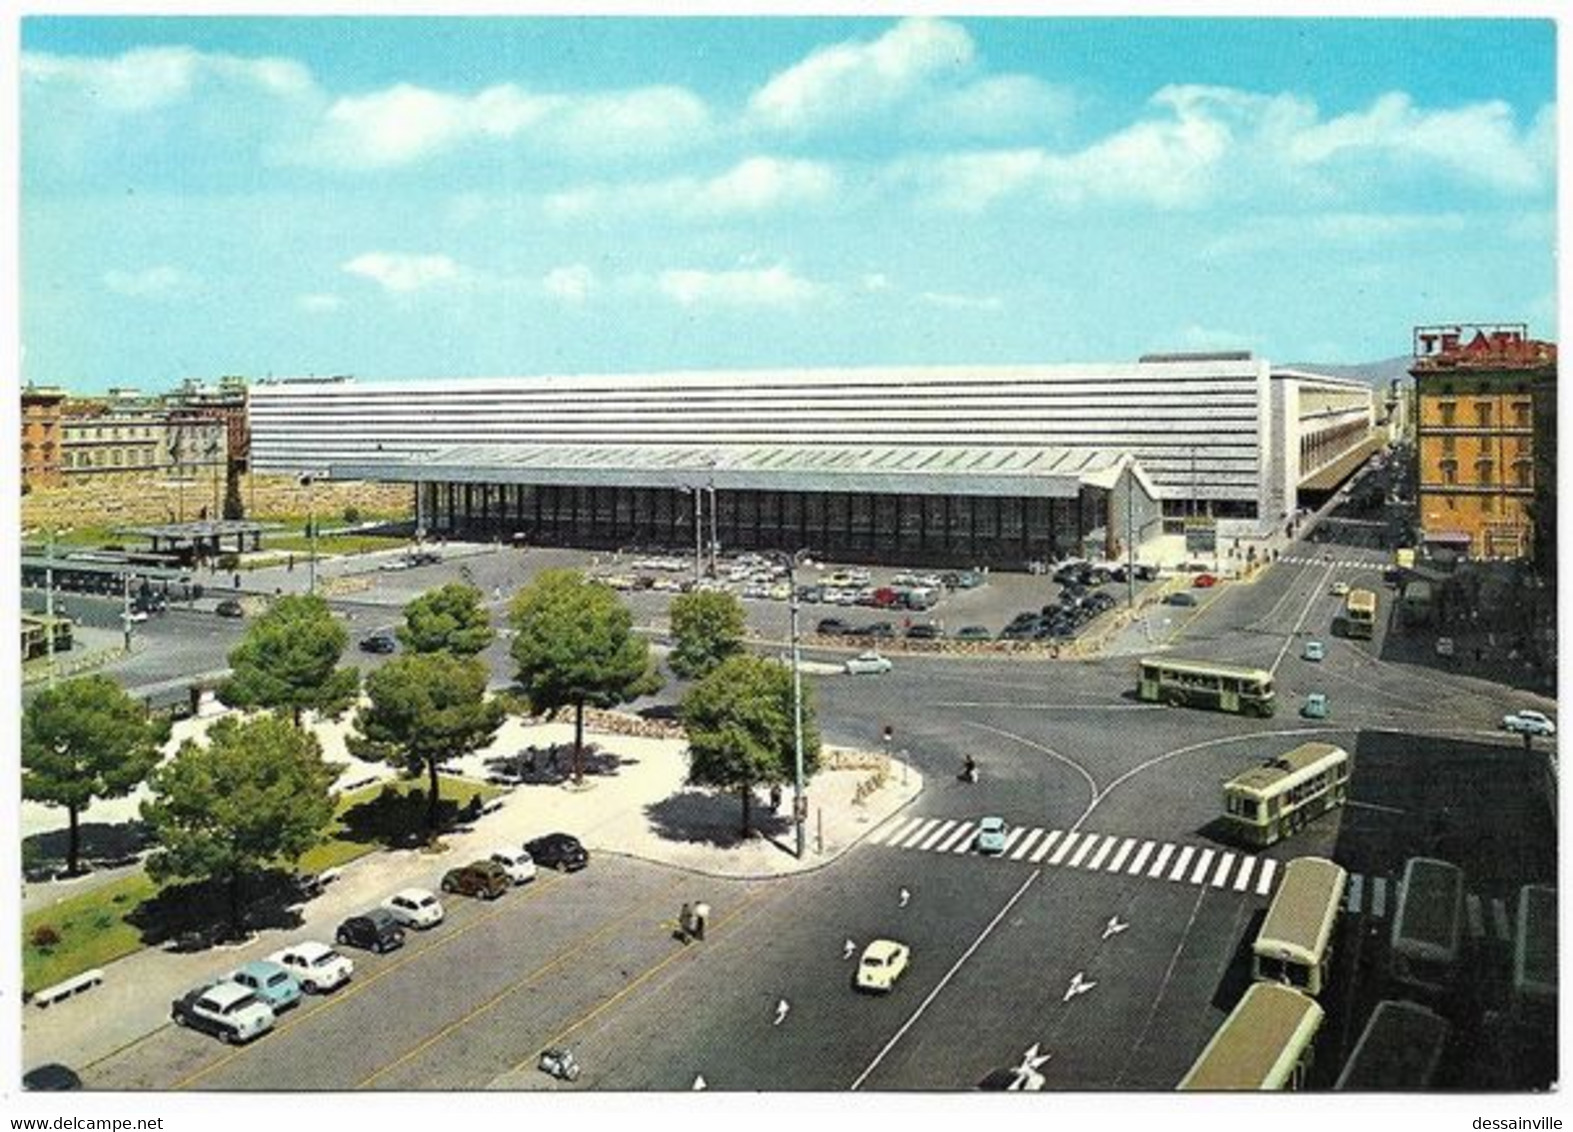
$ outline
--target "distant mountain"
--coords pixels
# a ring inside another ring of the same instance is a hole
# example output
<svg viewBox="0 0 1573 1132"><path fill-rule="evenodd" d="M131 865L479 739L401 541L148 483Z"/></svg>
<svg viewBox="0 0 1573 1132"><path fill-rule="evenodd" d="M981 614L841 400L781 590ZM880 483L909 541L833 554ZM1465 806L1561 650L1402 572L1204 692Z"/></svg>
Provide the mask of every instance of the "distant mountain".
<svg viewBox="0 0 1573 1132"><path fill-rule="evenodd" d="M1315 363L1290 363L1288 367L1358 380L1379 388L1384 388L1394 379L1407 379L1409 369L1414 363L1414 358L1405 355L1372 362L1346 365Z"/></svg>

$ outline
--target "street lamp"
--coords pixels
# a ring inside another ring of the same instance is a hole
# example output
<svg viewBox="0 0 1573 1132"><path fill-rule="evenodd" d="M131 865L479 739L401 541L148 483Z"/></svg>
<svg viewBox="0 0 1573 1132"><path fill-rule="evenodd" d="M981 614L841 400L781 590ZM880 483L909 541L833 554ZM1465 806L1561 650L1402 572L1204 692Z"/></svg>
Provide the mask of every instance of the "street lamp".
<svg viewBox="0 0 1573 1132"><path fill-rule="evenodd" d="M799 621L799 597L795 579L795 569L798 561L806 558L808 550L801 549L790 555L782 554L788 573L793 692L794 738L794 803L795 855L800 861L805 855L805 822L807 809L804 779L803 722Z"/></svg>
<svg viewBox="0 0 1573 1132"><path fill-rule="evenodd" d="M712 577L716 576L719 545L717 534L717 514L716 489L712 478L707 483L707 490L709 495L710 517L710 537L709 572Z"/></svg>
<svg viewBox="0 0 1573 1132"><path fill-rule="evenodd" d="M314 595L316 579L316 563L317 539L314 506L314 487L315 477L310 472L298 476L298 483L307 488L308 498L308 537L309 541L308 574L308 593Z"/></svg>

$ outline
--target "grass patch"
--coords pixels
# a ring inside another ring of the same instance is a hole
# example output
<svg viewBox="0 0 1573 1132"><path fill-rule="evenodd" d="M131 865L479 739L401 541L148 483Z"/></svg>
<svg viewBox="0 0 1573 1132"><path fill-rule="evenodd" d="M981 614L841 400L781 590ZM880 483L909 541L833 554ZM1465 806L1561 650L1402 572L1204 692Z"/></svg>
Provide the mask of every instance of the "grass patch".
<svg viewBox="0 0 1573 1132"><path fill-rule="evenodd" d="M412 541L407 538L368 534L348 534L344 535L320 535L317 541L318 555L353 555L398 548L410 545ZM264 550L309 555L312 541L301 532L279 532L274 534L265 534L263 538Z"/></svg>
<svg viewBox="0 0 1573 1132"><path fill-rule="evenodd" d="M33 992L143 948L140 929L125 920L125 916L157 892L158 886L142 871L108 884L85 892L28 914L23 922L23 989ZM35 946L33 940L41 928L51 929L59 941L45 947Z"/></svg>

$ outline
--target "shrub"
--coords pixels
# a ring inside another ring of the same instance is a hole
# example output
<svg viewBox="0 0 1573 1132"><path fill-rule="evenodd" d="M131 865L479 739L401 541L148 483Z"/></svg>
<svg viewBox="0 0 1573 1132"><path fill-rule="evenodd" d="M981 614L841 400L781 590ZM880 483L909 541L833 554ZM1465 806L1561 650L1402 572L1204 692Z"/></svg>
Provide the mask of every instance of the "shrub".
<svg viewBox="0 0 1573 1132"><path fill-rule="evenodd" d="M61 937L58 931L52 926L46 924L38 926L31 934L30 943L34 947L43 951L57 946L61 941Z"/></svg>
<svg viewBox="0 0 1573 1132"><path fill-rule="evenodd" d="M343 521L347 524L353 525L358 523L362 520L362 515L360 509L356 505L352 504L345 507L342 514Z"/></svg>

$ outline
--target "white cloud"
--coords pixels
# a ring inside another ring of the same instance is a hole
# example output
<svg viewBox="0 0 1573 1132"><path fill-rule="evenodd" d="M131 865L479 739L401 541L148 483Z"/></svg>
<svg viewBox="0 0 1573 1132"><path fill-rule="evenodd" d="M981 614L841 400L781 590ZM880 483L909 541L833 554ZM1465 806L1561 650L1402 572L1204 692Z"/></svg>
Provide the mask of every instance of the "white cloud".
<svg viewBox="0 0 1573 1132"><path fill-rule="evenodd" d="M1007 74L984 78L952 90L938 92L915 110L915 124L925 132L985 138L1034 133L1058 129L1066 123L1075 105L1069 91L1028 75Z"/></svg>
<svg viewBox="0 0 1573 1132"><path fill-rule="evenodd" d="M128 297L158 299L188 294L196 288L200 281L196 276L178 267L167 265L157 265L135 271L111 270L103 274L103 281L110 290Z"/></svg>
<svg viewBox="0 0 1573 1132"><path fill-rule="evenodd" d="M1470 228L1469 216L1456 212L1430 213L1379 213L1336 212L1320 215L1281 215L1243 218L1201 249L1204 256L1250 254L1296 246L1336 246L1362 249L1392 241L1434 235L1455 239Z"/></svg>
<svg viewBox="0 0 1573 1132"><path fill-rule="evenodd" d="M332 293L314 292L302 294L297 297L296 303L299 308L310 313L327 313L337 310L344 304L341 297Z"/></svg>
<svg viewBox="0 0 1573 1132"><path fill-rule="evenodd" d="M889 290L891 286L891 282L886 274L882 272L866 273L860 281L862 289L869 293L877 293Z"/></svg>
<svg viewBox="0 0 1573 1132"><path fill-rule="evenodd" d="M787 265L778 264L769 268L714 271L679 269L662 272L657 280L657 287L662 294L685 307L706 304L729 306L796 306L818 297L823 289L820 285L796 275Z"/></svg>
<svg viewBox="0 0 1573 1132"><path fill-rule="evenodd" d="M728 170L709 179L685 177L625 185L591 185L552 194L544 202L548 214L562 221L594 215L624 216L654 214L692 221L711 220L825 203L834 198L840 182L834 168L819 162L757 156L747 158Z"/></svg>
<svg viewBox="0 0 1573 1132"><path fill-rule="evenodd" d="M750 111L764 125L793 130L809 129L867 115L894 106L937 77L966 69L973 62L974 46L969 34L957 24L941 20L916 18L904 20L873 42L851 41L819 49L799 63L772 77L750 100Z"/></svg>
<svg viewBox="0 0 1573 1132"><path fill-rule="evenodd" d="M1169 350L1177 348L1190 351L1217 350L1248 350L1257 348L1257 336L1242 333L1226 329L1205 327L1198 324L1189 324L1182 328L1176 336L1159 350Z"/></svg>
<svg viewBox="0 0 1573 1132"><path fill-rule="evenodd" d="M364 277L381 285L388 292L407 293L435 286L457 283L467 279L467 272L449 256L440 254L413 254L382 252L368 252L344 263L341 269L347 273Z"/></svg>
<svg viewBox="0 0 1573 1132"><path fill-rule="evenodd" d="M953 310L999 310L1004 304L998 296L977 296L955 293L924 291L920 293L919 298L930 305Z"/></svg>
<svg viewBox="0 0 1573 1132"><path fill-rule="evenodd" d="M69 92L88 99L100 110L128 114L153 110L191 99L202 85L218 83L241 86L274 96L306 96L316 90L308 69L293 60L266 57L250 59L224 54L202 53L186 47L138 48L110 58L69 56L32 52L22 54L20 70L25 90L39 92Z"/></svg>
<svg viewBox="0 0 1573 1132"><path fill-rule="evenodd" d="M544 288L549 295L567 302L582 303L587 299L590 293L597 285L597 279L592 269L585 265L576 264L556 268L549 272L542 281Z"/></svg>

